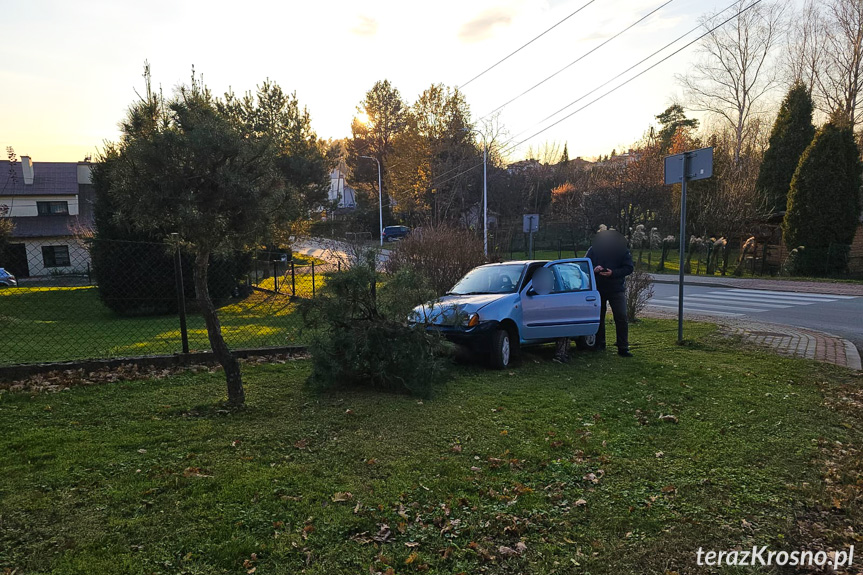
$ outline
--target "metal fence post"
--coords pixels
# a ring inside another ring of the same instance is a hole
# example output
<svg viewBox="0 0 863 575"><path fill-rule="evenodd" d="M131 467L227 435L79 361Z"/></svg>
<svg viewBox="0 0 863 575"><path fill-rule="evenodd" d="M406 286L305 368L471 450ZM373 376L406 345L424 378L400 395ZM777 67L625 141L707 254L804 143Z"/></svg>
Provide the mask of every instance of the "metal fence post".
<svg viewBox="0 0 863 575"><path fill-rule="evenodd" d="M273 260L273 272L274 286L274 290L277 294L279 292L277 267L278 265L277 261Z"/></svg>
<svg viewBox="0 0 863 575"><path fill-rule="evenodd" d="M312 296L314 299L315 295L315 266L314 259L311 264L312 284Z"/></svg>
<svg viewBox="0 0 863 575"><path fill-rule="evenodd" d="M293 260L291 260L291 276L292 292L292 296L295 297L296 295L295 271L295 264Z"/></svg>
<svg viewBox="0 0 863 575"><path fill-rule="evenodd" d="M182 270L182 262L178 234L174 233L170 235L174 241L175 251L174 263L175 273L175 289L176 293L180 326L182 349L182 354L189 354L189 349L187 323L185 303L184 284Z"/></svg>

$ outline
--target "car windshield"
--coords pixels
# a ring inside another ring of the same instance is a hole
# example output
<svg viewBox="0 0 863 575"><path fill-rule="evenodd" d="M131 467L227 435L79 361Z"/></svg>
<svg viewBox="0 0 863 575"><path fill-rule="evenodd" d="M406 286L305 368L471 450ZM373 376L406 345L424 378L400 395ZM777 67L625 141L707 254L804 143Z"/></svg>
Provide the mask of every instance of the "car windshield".
<svg viewBox="0 0 863 575"><path fill-rule="evenodd" d="M453 295L488 294L502 294L515 292L524 267L521 263L517 265L495 265L483 266L473 269L456 284L448 294Z"/></svg>

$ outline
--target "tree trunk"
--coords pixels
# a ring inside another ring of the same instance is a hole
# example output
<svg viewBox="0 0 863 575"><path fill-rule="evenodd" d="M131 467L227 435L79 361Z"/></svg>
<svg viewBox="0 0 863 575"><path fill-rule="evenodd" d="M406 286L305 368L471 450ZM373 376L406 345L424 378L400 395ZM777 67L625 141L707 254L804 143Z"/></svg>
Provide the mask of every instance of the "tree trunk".
<svg viewBox="0 0 863 575"><path fill-rule="evenodd" d="M244 404L245 398L240 367L238 362L229 349L222 335L220 323L214 306L209 294L208 283L208 268L210 252L206 250L197 250L194 271L194 281L197 301L205 321L209 341L214 355L223 368L226 376L228 396L228 404L235 406L240 406Z"/></svg>

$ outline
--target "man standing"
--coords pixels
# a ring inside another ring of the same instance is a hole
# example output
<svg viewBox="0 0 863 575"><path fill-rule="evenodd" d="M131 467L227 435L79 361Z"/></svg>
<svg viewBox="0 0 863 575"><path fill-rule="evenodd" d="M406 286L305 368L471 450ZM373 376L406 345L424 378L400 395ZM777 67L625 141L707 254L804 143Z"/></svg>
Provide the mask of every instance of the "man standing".
<svg viewBox="0 0 863 575"><path fill-rule="evenodd" d="M604 350L606 346L606 334L605 321L607 305L610 303L616 330L618 354L623 357L633 357L629 349L627 311L625 292L625 278L634 271L634 264L624 236L615 230L601 230L595 237L592 247L587 251L586 256L591 259L601 300L600 322L596 343L596 350Z"/></svg>

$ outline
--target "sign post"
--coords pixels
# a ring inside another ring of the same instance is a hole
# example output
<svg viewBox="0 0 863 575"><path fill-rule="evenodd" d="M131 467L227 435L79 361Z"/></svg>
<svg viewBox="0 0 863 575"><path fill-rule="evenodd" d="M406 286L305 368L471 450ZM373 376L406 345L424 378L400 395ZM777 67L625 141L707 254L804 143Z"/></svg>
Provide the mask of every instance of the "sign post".
<svg viewBox="0 0 863 575"><path fill-rule="evenodd" d="M523 217L523 232L529 234L529 252L528 259L533 259L533 234L538 231L539 225L539 214L525 214Z"/></svg>
<svg viewBox="0 0 863 575"><path fill-rule="evenodd" d="M713 147L708 147L666 157L664 163L665 185L681 183L680 221L679 240L679 276L678 299L678 343L683 343L683 313L684 291L684 274L686 239L686 208L687 186L688 181L712 178L713 160Z"/></svg>

